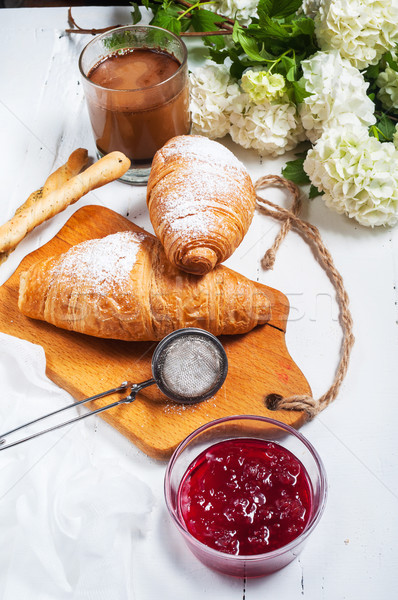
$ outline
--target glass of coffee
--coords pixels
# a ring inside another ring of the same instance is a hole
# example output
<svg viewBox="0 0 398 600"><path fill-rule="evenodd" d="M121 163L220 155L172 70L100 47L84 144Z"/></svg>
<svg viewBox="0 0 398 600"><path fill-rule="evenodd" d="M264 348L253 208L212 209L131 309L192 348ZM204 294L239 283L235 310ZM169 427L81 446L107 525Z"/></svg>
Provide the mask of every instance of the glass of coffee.
<svg viewBox="0 0 398 600"><path fill-rule="evenodd" d="M133 184L146 184L154 154L172 137L190 133L189 92L187 57L187 49L182 40L172 33L158 27L137 25L117 28L102 34L90 41L80 55L79 64L92 127L99 157L116 150L123 152L131 161L131 168L120 180Z"/></svg>

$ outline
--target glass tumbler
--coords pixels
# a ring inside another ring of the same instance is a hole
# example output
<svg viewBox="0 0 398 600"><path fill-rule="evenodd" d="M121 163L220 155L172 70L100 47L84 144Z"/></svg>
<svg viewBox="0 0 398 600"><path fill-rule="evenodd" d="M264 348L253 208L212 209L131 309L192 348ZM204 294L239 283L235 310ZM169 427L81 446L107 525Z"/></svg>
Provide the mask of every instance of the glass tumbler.
<svg viewBox="0 0 398 600"><path fill-rule="evenodd" d="M85 46L79 58L79 64L87 105L99 158L115 150L123 152L131 161L131 167L120 180L133 184L146 184L154 154L172 137L190 133L189 88L186 46L182 40L172 33L158 27L137 25L117 28L97 36ZM168 64L165 70L164 61Z"/></svg>

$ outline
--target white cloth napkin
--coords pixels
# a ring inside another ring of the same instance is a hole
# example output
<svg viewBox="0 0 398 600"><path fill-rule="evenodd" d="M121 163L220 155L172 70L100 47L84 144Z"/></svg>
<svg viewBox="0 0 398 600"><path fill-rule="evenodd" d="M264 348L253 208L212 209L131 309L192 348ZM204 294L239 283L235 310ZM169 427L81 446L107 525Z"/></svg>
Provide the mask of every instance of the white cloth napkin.
<svg viewBox="0 0 398 600"><path fill-rule="evenodd" d="M134 543L147 532L149 514L153 505L153 495L148 486L119 464L116 453L106 444L93 444L90 438L95 433L84 421L43 436L0 453L0 600L67 600L126 600L130 598ZM0 333L0 433L4 432L29 420L72 402L71 396L54 384L45 376L45 357L42 347ZM76 408L66 413L70 419L78 414ZM95 453L90 451L95 445Z"/></svg>

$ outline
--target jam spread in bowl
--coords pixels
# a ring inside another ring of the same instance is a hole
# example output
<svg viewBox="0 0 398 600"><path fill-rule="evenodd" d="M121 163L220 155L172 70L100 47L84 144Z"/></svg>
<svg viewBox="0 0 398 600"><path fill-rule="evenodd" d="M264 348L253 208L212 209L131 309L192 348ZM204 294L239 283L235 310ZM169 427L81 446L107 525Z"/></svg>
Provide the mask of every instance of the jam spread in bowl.
<svg viewBox="0 0 398 600"><path fill-rule="evenodd" d="M192 552L206 565L224 573L237 576L259 576L278 570L294 559L321 516L326 498L326 481L323 465L314 448L302 435L287 425L265 417L237 416L220 419L201 427L180 444L171 458L165 477L166 504L174 521Z"/></svg>
<svg viewBox="0 0 398 600"><path fill-rule="evenodd" d="M201 542L217 550L231 554L255 555L278 549L295 539L304 529L311 513L312 498L311 485L307 474L302 464L291 452L273 442L245 439L233 439L217 443L206 450L191 464L180 485L178 496L178 510L189 532Z"/></svg>

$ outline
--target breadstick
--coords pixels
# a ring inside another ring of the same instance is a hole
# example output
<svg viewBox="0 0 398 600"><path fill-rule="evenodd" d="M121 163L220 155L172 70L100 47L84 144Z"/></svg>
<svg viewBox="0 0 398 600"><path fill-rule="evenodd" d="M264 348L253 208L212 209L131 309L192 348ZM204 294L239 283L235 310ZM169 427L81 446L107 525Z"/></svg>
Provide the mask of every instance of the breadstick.
<svg viewBox="0 0 398 600"><path fill-rule="evenodd" d="M38 199L47 195L54 190L61 187L65 183L74 176L77 175L86 164L88 160L88 153L86 149L80 148L72 153L65 164L60 167L48 177L43 187L32 193L29 197L16 211L14 216L27 209L38 200Z"/></svg>
<svg viewBox="0 0 398 600"><path fill-rule="evenodd" d="M86 149L82 148L79 148L72 152L65 164L60 167L48 177L42 189L43 196L47 195L54 190L61 187L71 178L79 173L86 165L88 161L88 153Z"/></svg>
<svg viewBox="0 0 398 600"><path fill-rule="evenodd" d="M6 252L15 248L20 241L35 227L62 211L75 202L88 192L120 177L127 171L130 165L129 159L120 152L112 152L89 167L85 171L70 178L59 188L54 188L54 182L62 179L65 175L65 171L54 175L54 179L49 181L47 189L52 190L45 195L38 189L8 222L0 227L0 252Z"/></svg>
<svg viewBox="0 0 398 600"><path fill-rule="evenodd" d="M88 153L86 149L80 148L73 152L69 157L67 163L58 168L55 172L50 175L42 188L33 192L28 198L16 211L14 216L15 216L24 211L26 211L36 202L42 197L46 196L52 191L60 187L75 175L77 175L86 164L88 160ZM14 245L7 251L0 251L0 265L4 262L15 247ZM0 246L1 248L2 241L0 237ZM3 229L4 226L0 228L0 233Z"/></svg>

